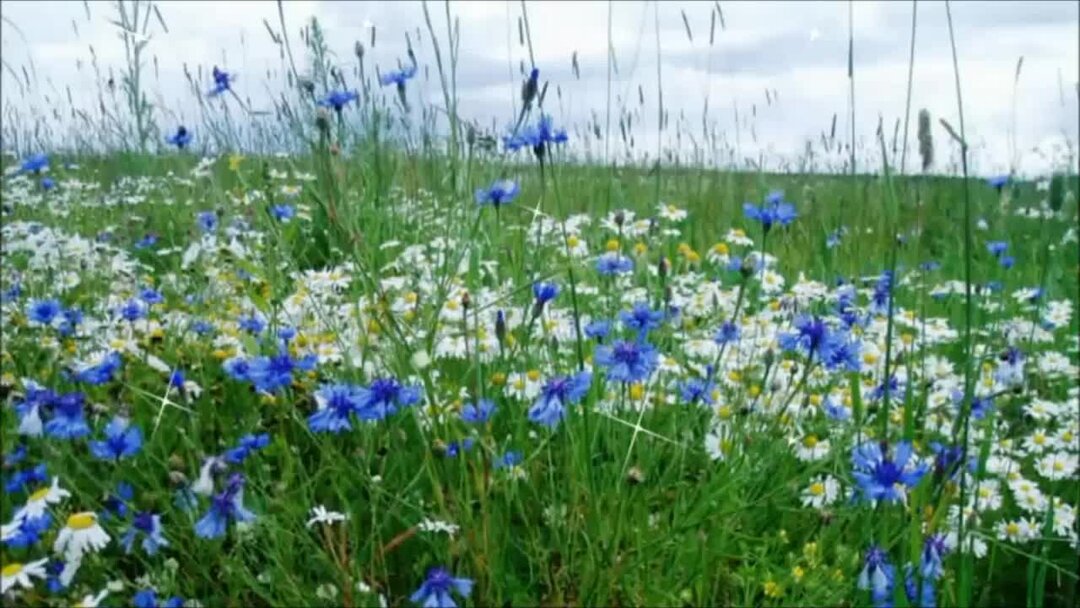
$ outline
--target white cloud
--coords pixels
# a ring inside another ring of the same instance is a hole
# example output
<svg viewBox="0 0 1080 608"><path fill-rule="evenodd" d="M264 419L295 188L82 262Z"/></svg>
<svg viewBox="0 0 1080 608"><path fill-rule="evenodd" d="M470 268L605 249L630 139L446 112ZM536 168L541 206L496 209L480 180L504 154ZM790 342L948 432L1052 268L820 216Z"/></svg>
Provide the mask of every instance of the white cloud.
<svg viewBox="0 0 1080 608"><path fill-rule="evenodd" d="M547 105L562 123L586 130L592 114L604 118L607 99L608 15L618 71L611 92L634 117L636 149L656 149L656 10L658 6L664 102L671 121L665 137L674 139L679 115L698 139L706 96L711 118L728 141L735 141L734 107L740 108L740 138L747 154L765 146L793 157L829 128L833 114L839 114L837 136L847 140L848 2L723 3L725 29L716 21L714 45L709 44L712 2L531 2L527 4L535 60L551 86ZM1077 134L1078 5L1054 2L969 2L952 4L965 103L965 123L971 142L984 142L975 164L985 172L1004 170L1009 165L1014 73L1018 57L1025 57L1016 100L1017 150L1023 151ZM284 64L262 21L279 30L277 2L178 2L159 5L170 32L153 25L148 51L157 58L159 76L148 81L155 94L183 116L197 115L196 104L183 77L183 66L203 69L205 89L210 68L217 64L240 75L237 89L257 105L284 84ZM88 65L90 44L104 72L122 70L124 49L105 3L92 3L89 22L81 2L4 2L4 14L26 34L28 45L4 23L3 56L17 71L33 62L41 92L70 85L78 106L95 107L99 88ZM388 69L405 58L407 34L422 65L430 66L430 79L415 82L410 93L438 105L442 99L420 3L304 2L284 2L287 31L302 72L305 60L298 30L313 15L320 20L328 45L347 75L356 63L352 45L359 40L366 48L365 61ZM529 51L519 43L519 2L454 2L450 9L460 22L461 43L458 73L460 113L485 125L512 121L521 63L529 64ZM911 4L898 2L859 2L854 5L857 130L862 147L875 150L874 132L881 116L891 137L893 122L904 114ZM919 2L912 113L925 106L936 116L957 122L952 62L943 4ZM2 71L4 108L42 105L39 95L22 96L9 71ZM447 26L444 5L430 2L431 18L446 58ZM571 72L571 56L576 52L582 76L578 81ZM1028 169L1039 166L1026 152L1021 164ZM684 11L694 38L688 39L682 17ZM767 103L766 88L780 96ZM376 34L376 46L370 45L371 24ZM762 145L750 143L751 128Z"/></svg>

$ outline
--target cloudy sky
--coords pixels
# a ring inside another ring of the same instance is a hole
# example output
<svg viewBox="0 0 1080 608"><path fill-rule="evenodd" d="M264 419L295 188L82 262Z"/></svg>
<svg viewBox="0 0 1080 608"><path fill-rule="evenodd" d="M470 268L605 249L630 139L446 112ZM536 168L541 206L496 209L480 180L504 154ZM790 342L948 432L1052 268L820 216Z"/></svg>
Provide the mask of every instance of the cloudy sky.
<svg viewBox="0 0 1080 608"><path fill-rule="evenodd" d="M673 146L680 116L686 133L700 140L703 112L708 99L708 120L743 157L763 154L772 159L799 157L809 140L818 141L838 113L837 140L848 141L849 86L847 70L848 2L720 2L724 24L717 17L713 44L708 40L716 2L541 2L527 4L534 59L551 88L545 106L559 122L584 129L593 119L606 126L608 17L618 74L612 78L612 107L634 109L637 150L655 149L658 70L669 121L663 140ZM966 129L982 174L1005 171L1014 163L1024 174L1045 170L1050 154L1077 140L1080 5L1075 2L954 2L952 8L961 73ZM181 69L219 65L241 76L236 89L256 107L281 85L282 59L262 20L279 30L276 2L162 2L159 6L169 32L152 22L148 68L152 102L171 111L159 120L195 122L196 106ZM91 45L103 70L121 68L124 56L111 3L5 1L2 6L3 108L39 106L69 86L76 105L95 108L98 84L89 68ZM352 49L359 39L366 47L365 62L390 70L406 57L406 33L410 36L419 62L432 68L411 84L410 95L420 104L441 105L441 93L421 4L409 2L304 2L285 2L285 21L296 53L300 54L299 27L314 15L323 24L328 45L347 74L357 62ZM484 125L505 125L513 120L522 62L529 63L529 49L519 44L517 24L523 7L519 1L451 2L450 12L461 20L458 77L459 113ZM856 133L861 149L876 149L875 131L880 118L891 141L894 122L904 114L913 3L857 1L853 5ZM940 168L947 170L949 146L936 118L959 124L944 3L918 2L911 127L913 141L916 110L926 107L933 116ZM13 83L13 73L34 65L37 85L27 94ZM440 43L447 41L444 4L429 4ZM1015 66L1022 56L1023 64L1013 110ZM574 145L599 150L597 142L579 137ZM613 141L617 141L617 110L613 110ZM916 168L917 155L909 153L908 170ZM580 78L571 69L576 52Z"/></svg>

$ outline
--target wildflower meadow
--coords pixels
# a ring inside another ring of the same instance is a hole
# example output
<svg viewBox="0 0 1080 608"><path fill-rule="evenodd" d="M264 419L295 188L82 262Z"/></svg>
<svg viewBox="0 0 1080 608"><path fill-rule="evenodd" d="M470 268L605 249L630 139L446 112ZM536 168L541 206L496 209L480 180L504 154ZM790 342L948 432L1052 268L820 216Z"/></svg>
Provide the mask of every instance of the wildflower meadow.
<svg viewBox="0 0 1080 608"><path fill-rule="evenodd" d="M628 50L596 65L563 62L609 97L588 121L569 123L561 111L564 85L531 52L543 33L528 23L533 2L506 2L514 91L491 124L467 119L455 3L428 2L406 33L362 31L353 46L334 48L317 20L287 23L281 2L255 31L280 51L280 68L268 76L237 61L188 67L183 115L153 90L155 36L167 32L170 2L87 3L87 20L111 20L125 51L121 65L83 64L96 78L88 109L54 94L49 107L23 112L9 102L38 80L5 60L3 127L0 413L3 443L2 590L4 606L161 606L1077 606L1080 425L1076 139L1041 172L975 173L962 91L964 47L954 38L946 86L957 94L943 117L929 113L909 93L902 134L884 123L853 146L833 124L802 158L785 163L743 162L729 141L664 112L673 95L657 73L650 88L611 98L612 75L631 61ZM701 23L656 3L623 5L645 15L640 53L662 53L661 19L703 48L739 27L722 2L695 5ZM846 68L858 79L858 47ZM373 48L396 58L375 62Z"/></svg>

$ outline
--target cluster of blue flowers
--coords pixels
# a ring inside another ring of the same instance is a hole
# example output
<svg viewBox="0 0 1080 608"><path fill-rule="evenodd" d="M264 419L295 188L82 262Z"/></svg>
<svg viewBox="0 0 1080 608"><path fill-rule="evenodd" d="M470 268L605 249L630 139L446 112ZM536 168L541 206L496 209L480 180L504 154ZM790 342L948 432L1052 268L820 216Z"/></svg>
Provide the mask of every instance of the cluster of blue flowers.
<svg viewBox="0 0 1080 608"><path fill-rule="evenodd" d="M366 387L347 384L325 384L315 394L319 409L308 418L308 426L312 431L336 433L352 429L352 417L366 421L380 421L402 408L410 406L420 401L422 393L419 387L404 385L394 378L378 378Z"/></svg>
<svg viewBox="0 0 1080 608"><path fill-rule="evenodd" d="M847 331L830 327L824 320L815 316L801 315L794 320L796 331L781 334L778 340L780 347L786 351L800 352L812 361L820 362L829 370L846 369L850 371L857 371L861 370L860 344L857 340L853 340Z"/></svg>
<svg viewBox="0 0 1080 608"><path fill-rule="evenodd" d="M944 536L940 534L931 534L925 537L918 567L910 563L904 566L904 594L909 603L925 608L934 608L936 604L936 582L944 575L943 558L948 551ZM882 546L874 544L867 549L857 583L859 588L870 592L871 602L877 608L888 608L893 606L893 596L896 583L896 569L889 561L889 556Z"/></svg>

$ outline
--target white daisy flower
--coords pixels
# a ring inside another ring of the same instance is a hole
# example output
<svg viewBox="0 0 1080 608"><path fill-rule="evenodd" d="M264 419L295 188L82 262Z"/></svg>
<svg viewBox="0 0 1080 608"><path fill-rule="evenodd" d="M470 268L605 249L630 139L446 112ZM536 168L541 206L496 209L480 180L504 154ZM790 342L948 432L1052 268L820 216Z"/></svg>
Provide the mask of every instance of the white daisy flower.
<svg viewBox="0 0 1080 608"><path fill-rule="evenodd" d="M416 525L420 531L437 533L441 532L446 534L451 537L455 536L459 530L459 526L451 523L438 520L432 520L426 518Z"/></svg>
<svg viewBox="0 0 1080 608"><path fill-rule="evenodd" d="M109 589L104 589L95 595L88 594L80 601L74 605L74 608L97 608L102 601L109 595Z"/></svg>
<svg viewBox="0 0 1080 608"><path fill-rule="evenodd" d="M349 520L349 515L333 511L329 511L324 505L319 505L312 508L311 512L312 516L307 522L306 525L309 529L317 523L328 525Z"/></svg>
<svg viewBox="0 0 1080 608"><path fill-rule="evenodd" d="M822 475L815 478L811 484L805 488L801 495L801 500L803 505L819 509L834 502L839 494L840 488L839 482L831 476L827 475Z"/></svg>
<svg viewBox="0 0 1080 608"><path fill-rule="evenodd" d="M34 585L32 577L43 579L47 576L45 565L49 560L42 559L25 564L17 562L5 564L0 571L0 594L6 594L12 588L17 586L30 590Z"/></svg>
<svg viewBox="0 0 1080 608"><path fill-rule="evenodd" d="M995 526L995 533L999 539L1012 542L1021 543L1026 543L1037 536L1036 526L1029 520L1024 517L1014 521L999 521Z"/></svg>
<svg viewBox="0 0 1080 608"><path fill-rule="evenodd" d="M819 460L827 456L831 445L827 439L819 439L815 434L807 434L800 440L792 442L795 450L795 455L800 461L810 462Z"/></svg>
<svg viewBox="0 0 1080 608"><path fill-rule="evenodd" d="M715 461L724 461L731 455L734 444L731 435L730 426L721 423L716 425L705 437L704 442L705 449L711 459Z"/></svg>
<svg viewBox="0 0 1080 608"><path fill-rule="evenodd" d="M13 520L17 521L21 521L28 518L33 519L38 518L46 512L50 504L54 504L59 502L66 498L71 496L70 492L60 487L58 478L54 476L51 486L39 489L30 495L26 504L15 512Z"/></svg>
<svg viewBox="0 0 1080 608"><path fill-rule="evenodd" d="M99 524L96 512L79 512L69 516L66 526L61 530L54 543L53 548L56 553L64 553L66 560L78 560L85 554L100 550L108 544L110 537Z"/></svg>
<svg viewBox="0 0 1080 608"><path fill-rule="evenodd" d="M1077 468L1077 457L1064 452L1055 452L1045 456L1036 462L1036 469L1041 476L1050 480L1057 480L1066 479L1073 476Z"/></svg>

